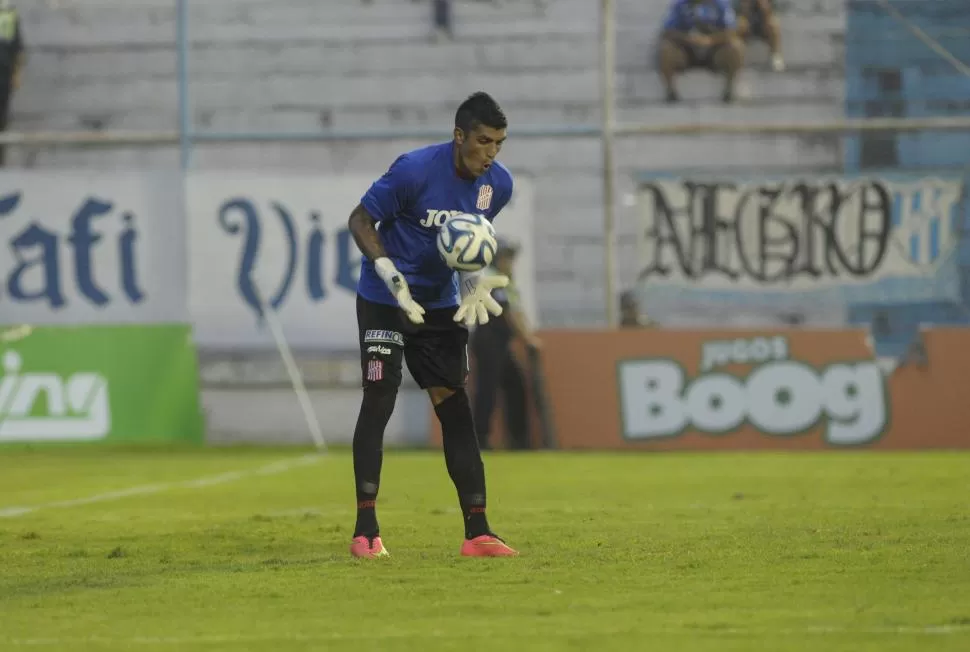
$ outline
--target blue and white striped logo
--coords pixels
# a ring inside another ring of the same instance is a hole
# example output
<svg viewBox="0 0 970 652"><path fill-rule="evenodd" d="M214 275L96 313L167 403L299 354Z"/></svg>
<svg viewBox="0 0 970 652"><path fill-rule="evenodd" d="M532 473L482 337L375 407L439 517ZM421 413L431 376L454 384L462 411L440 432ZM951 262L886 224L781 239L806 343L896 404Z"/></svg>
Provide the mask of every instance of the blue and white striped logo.
<svg viewBox="0 0 970 652"><path fill-rule="evenodd" d="M893 183L889 186L892 193L892 214L893 240L901 255L915 266L922 267L936 264L948 251L948 245L955 241L958 234L961 204L960 188L951 181L929 178L910 183Z"/></svg>

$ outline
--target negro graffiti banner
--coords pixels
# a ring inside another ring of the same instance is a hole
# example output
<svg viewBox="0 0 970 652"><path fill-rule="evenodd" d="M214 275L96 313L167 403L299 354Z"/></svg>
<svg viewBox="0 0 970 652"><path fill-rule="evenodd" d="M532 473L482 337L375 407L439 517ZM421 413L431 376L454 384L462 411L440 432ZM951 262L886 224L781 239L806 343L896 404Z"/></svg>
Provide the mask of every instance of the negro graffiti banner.
<svg viewBox="0 0 970 652"><path fill-rule="evenodd" d="M357 348L355 295L361 256L347 227L348 216L381 170L372 175L331 177L255 172L196 172L188 177L189 305L198 346L211 350L260 350L274 347L263 310L275 311L290 344L304 350L347 351ZM532 191L528 180L517 178L514 198L496 220L497 231L522 243L515 273L535 316L535 275L532 240Z"/></svg>
<svg viewBox="0 0 970 652"><path fill-rule="evenodd" d="M804 323L843 323L851 305L958 299L960 291L957 245L966 209L962 178L799 178L757 181L686 179L647 180L640 186L639 292L651 315L669 323L714 320L721 325L729 321L771 322L792 312Z"/></svg>
<svg viewBox="0 0 970 652"><path fill-rule="evenodd" d="M0 179L0 294L0 324L140 323L185 321L185 243L181 183L176 175L161 173L125 173L5 172Z"/></svg>
<svg viewBox="0 0 970 652"><path fill-rule="evenodd" d="M932 329L922 334L927 356L924 364L899 366L890 371L875 358L863 330L782 330L672 331L651 329L615 331L544 331L543 361L560 447L577 449L727 450L734 449L885 449L970 448L970 403L967 399L967 371L970 367L970 329Z"/></svg>

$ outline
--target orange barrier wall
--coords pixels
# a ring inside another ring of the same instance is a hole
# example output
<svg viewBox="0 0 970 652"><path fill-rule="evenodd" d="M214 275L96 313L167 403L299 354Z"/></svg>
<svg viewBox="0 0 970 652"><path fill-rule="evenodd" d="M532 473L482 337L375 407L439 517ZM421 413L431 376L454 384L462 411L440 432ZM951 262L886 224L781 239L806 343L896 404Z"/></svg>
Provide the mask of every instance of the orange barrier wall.
<svg viewBox="0 0 970 652"><path fill-rule="evenodd" d="M970 329L934 329L923 334L929 362L923 367L902 366L887 374L877 365L863 330L675 331L651 330L609 331L544 331L543 365L560 449L738 450L743 449L813 450L866 448L881 449L970 448ZM431 442L441 443L437 420L433 419Z"/></svg>

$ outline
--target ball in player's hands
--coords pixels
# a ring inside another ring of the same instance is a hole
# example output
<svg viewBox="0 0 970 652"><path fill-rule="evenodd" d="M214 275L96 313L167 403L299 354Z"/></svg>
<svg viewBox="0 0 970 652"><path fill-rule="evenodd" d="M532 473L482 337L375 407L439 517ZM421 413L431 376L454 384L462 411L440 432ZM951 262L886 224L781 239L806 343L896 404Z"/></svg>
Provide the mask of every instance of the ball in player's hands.
<svg viewBox="0 0 970 652"><path fill-rule="evenodd" d="M480 270L490 264L498 247L494 227L484 216L473 214L459 214L447 218L439 228L437 239L437 249L442 258L449 267L455 270L468 272Z"/></svg>

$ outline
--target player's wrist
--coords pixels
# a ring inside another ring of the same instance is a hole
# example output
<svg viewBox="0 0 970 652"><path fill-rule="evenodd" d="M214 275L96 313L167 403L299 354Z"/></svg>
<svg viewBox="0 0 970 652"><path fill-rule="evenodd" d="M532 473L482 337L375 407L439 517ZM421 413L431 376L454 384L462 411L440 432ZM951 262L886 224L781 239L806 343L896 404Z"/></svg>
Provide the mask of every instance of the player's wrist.
<svg viewBox="0 0 970 652"><path fill-rule="evenodd" d="M393 274L397 272L397 269L392 260L386 256L381 256L374 259L373 263L376 270L381 276Z"/></svg>
<svg viewBox="0 0 970 652"><path fill-rule="evenodd" d="M396 267L393 261L389 258L385 256L379 258L374 261L374 268L378 275L393 293L405 284L404 277Z"/></svg>
<svg viewBox="0 0 970 652"><path fill-rule="evenodd" d="M484 272L481 270L476 271L459 272L461 293L463 297L473 292L477 286L479 279L483 276Z"/></svg>

